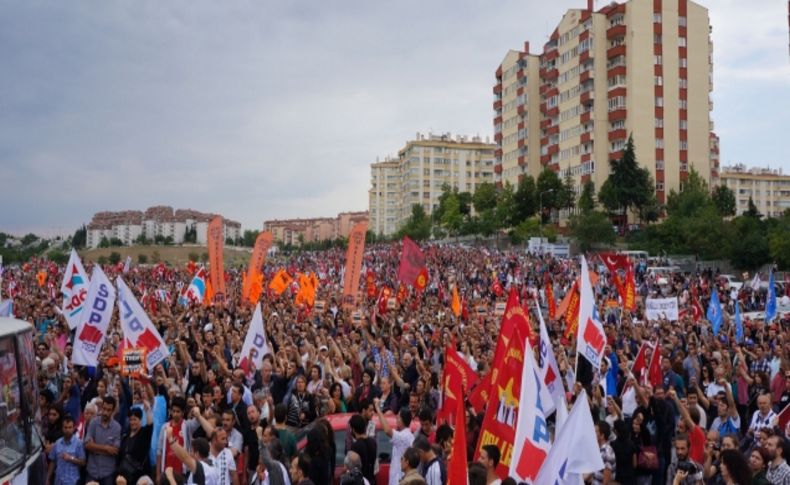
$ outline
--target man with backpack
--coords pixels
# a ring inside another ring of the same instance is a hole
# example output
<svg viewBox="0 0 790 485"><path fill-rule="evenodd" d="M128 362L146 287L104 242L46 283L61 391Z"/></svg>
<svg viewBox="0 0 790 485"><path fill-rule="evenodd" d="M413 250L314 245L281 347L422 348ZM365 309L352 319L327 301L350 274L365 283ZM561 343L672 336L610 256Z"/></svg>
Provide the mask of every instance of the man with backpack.
<svg viewBox="0 0 790 485"><path fill-rule="evenodd" d="M422 465L422 475L428 485L445 485L447 480L447 471L445 466L435 452L428 440L425 436L418 436L414 441L413 445L420 453Z"/></svg>

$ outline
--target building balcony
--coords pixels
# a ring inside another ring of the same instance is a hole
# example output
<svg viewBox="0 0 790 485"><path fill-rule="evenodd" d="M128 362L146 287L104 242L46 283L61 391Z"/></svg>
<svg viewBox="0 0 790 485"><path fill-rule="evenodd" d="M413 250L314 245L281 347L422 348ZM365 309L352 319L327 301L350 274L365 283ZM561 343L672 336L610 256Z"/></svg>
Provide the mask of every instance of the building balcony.
<svg viewBox="0 0 790 485"><path fill-rule="evenodd" d="M493 104L493 109L496 111L501 111L502 109L502 100L495 100Z"/></svg>
<svg viewBox="0 0 790 485"><path fill-rule="evenodd" d="M620 37L624 37L626 34L626 24L620 24L607 28L607 39L612 39Z"/></svg>
<svg viewBox="0 0 790 485"><path fill-rule="evenodd" d="M623 97L627 96L627 88L624 86L618 86L608 90L607 95L609 99L622 96Z"/></svg>
<svg viewBox="0 0 790 485"><path fill-rule="evenodd" d="M501 160L503 152L501 148L498 148L494 150L494 155L496 159Z"/></svg>
<svg viewBox="0 0 790 485"><path fill-rule="evenodd" d="M609 131L608 135L608 139L611 143L611 141L623 139L623 140L627 138L627 133L625 129L615 129L617 130L613 130Z"/></svg>
<svg viewBox="0 0 790 485"><path fill-rule="evenodd" d="M551 155L542 155L540 158L540 162L542 166L545 166L549 164L551 160Z"/></svg>
<svg viewBox="0 0 790 485"><path fill-rule="evenodd" d="M559 107L557 106L558 107L551 108L546 111L546 116L551 118L556 117L559 115Z"/></svg>
<svg viewBox="0 0 790 485"><path fill-rule="evenodd" d="M517 106L517 114L520 116L524 116L526 113L527 112L526 107L524 104L521 104Z"/></svg>
<svg viewBox="0 0 790 485"><path fill-rule="evenodd" d="M591 110L583 112L580 116L580 119L581 123L586 123L590 121L592 112Z"/></svg>
<svg viewBox="0 0 790 485"><path fill-rule="evenodd" d="M557 68L550 68L552 69L547 69L544 76L545 79L550 80L557 78L559 74Z"/></svg>
<svg viewBox="0 0 790 485"><path fill-rule="evenodd" d="M502 133L500 132L498 132L494 134L494 142L497 143L501 143L503 138Z"/></svg>
<svg viewBox="0 0 790 485"><path fill-rule="evenodd" d="M584 92L580 95L580 103L582 104L586 104L590 101L594 99L594 92L595 91L592 90Z"/></svg>
<svg viewBox="0 0 790 485"><path fill-rule="evenodd" d="M626 52L626 44L621 45L617 46L607 49L607 59L611 59L620 56L625 56Z"/></svg>
<svg viewBox="0 0 790 485"><path fill-rule="evenodd" d="M494 166L494 170L495 174L500 175L502 172L503 171L502 164L495 164Z"/></svg>
<svg viewBox="0 0 790 485"><path fill-rule="evenodd" d="M617 160L621 159L623 155L623 151L622 150L618 150L616 151L609 151L609 159L613 160Z"/></svg>
<svg viewBox="0 0 790 485"><path fill-rule="evenodd" d="M520 155L517 160L518 166L522 167L526 166L526 158L524 155Z"/></svg>
<svg viewBox="0 0 790 485"><path fill-rule="evenodd" d="M543 57L546 62L553 60L559 57L559 52L556 48L556 47L546 52Z"/></svg>
<svg viewBox="0 0 790 485"><path fill-rule="evenodd" d="M627 114L627 110L624 108L620 108L608 112L608 119L610 122L619 120L623 120L626 119Z"/></svg>
<svg viewBox="0 0 790 485"><path fill-rule="evenodd" d="M540 129L543 130L544 130L551 126L552 122L552 120L550 119L542 119L540 123Z"/></svg>
<svg viewBox="0 0 790 485"><path fill-rule="evenodd" d="M559 129L560 129L559 125L554 125L547 128L546 133L548 136L555 135L559 134Z"/></svg>
<svg viewBox="0 0 790 485"><path fill-rule="evenodd" d="M590 142L592 133L590 132L584 132L586 133L582 133L580 137L580 141L582 144Z"/></svg>
<svg viewBox="0 0 790 485"><path fill-rule="evenodd" d="M554 155L559 153L559 145L557 144L555 144L548 147L547 153L549 156Z"/></svg>
<svg viewBox="0 0 790 485"><path fill-rule="evenodd" d="M579 64L583 64L591 58L591 50L588 49L580 54L579 57Z"/></svg>
<svg viewBox="0 0 790 485"><path fill-rule="evenodd" d="M501 83L497 83L493 88L493 94L497 95L501 95L503 88Z"/></svg>
<svg viewBox="0 0 790 485"><path fill-rule="evenodd" d="M620 65L612 67L611 68L607 70L607 78L613 78L616 76L626 76L626 66L624 65Z"/></svg>
<svg viewBox="0 0 790 485"><path fill-rule="evenodd" d="M592 70L588 70L581 73L579 79L579 84L583 83L592 79Z"/></svg>

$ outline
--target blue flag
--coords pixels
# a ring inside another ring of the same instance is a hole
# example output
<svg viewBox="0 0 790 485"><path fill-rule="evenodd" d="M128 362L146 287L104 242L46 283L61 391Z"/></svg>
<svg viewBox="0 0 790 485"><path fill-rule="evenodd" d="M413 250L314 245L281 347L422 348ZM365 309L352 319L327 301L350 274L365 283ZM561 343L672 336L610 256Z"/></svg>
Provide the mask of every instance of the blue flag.
<svg viewBox="0 0 790 485"><path fill-rule="evenodd" d="M739 344L743 342L743 327L739 303L736 299L735 306L735 312L736 336L736 340Z"/></svg>
<svg viewBox="0 0 790 485"><path fill-rule="evenodd" d="M770 273L768 285L768 294L767 298L764 318L766 323L770 323L775 317L777 312L776 291L774 281L774 276L772 270Z"/></svg>
<svg viewBox="0 0 790 485"><path fill-rule="evenodd" d="M711 322L714 336L718 336L719 331L723 320L721 307L716 289L714 288L708 307L706 317L709 322Z"/></svg>

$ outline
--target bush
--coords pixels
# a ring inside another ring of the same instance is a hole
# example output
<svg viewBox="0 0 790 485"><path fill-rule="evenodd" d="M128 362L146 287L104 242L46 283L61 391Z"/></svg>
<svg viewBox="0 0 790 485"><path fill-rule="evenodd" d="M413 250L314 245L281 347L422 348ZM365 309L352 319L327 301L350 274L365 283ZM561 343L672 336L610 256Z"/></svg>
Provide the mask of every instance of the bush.
<svg viewBox="0 0 790 485"><path fill-rule="evenodd" d="M48 254L48 259L59 265L66 264L69 258L69 254L68 254L61 250L57 249L52 249Z"/></svg>
<svg viewBox="0 0 790 485"><path fill-rule="evenodd" d="M188 256L189 261L196 262L198 261L199 257L198 253L190 252Z"/></svg>
<svg viewBox="0 0 790 485"><path fill-rule="evenodd" d="M97 258L97 263L102 266L107 264L108 262L107 257L103 255L102 255Z"/></svg>
<svg viewBox="0 0 790 485"><path fill-rule="evenodd" d="M138 263L139 264L146 264L148 261L148 256L145 254L138 254L138 259L137 257Z"/></svg>
<svg viewBox="0 0 790 485"><path fill-rule="evenodd" d="M109 258L109 262L114 265L118 264L121 260L121 254L115 251L114 251L110 253Z"/></svg>
<svg viewBox="0 0 790 485"><path fill-rule="evenodd" d="M156 250L154 250L151 257L152 257L152 261L153 263L157 263L161 262L161 257L160 253Z"/></svg>

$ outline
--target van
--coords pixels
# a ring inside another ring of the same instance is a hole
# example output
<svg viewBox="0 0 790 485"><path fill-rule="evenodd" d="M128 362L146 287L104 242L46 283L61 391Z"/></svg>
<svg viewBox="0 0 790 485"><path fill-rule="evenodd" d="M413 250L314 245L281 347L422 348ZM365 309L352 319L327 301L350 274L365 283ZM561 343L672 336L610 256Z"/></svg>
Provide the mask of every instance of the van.
<svg viewBox="0 0 790 485"><path fill-rule="evenodd" d="M631 260L635 262L640 261L647 261L650 257L647 251L630 250L628 251L619 251L618 254L624 255L628 256Z"/></svg>

